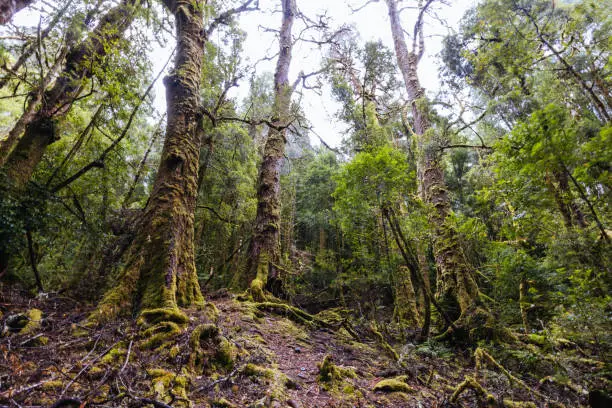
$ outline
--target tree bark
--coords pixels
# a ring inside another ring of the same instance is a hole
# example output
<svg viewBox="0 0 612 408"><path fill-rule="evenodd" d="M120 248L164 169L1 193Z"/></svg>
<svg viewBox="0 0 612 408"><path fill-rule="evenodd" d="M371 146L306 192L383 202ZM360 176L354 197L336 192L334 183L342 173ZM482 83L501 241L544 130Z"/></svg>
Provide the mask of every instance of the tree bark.
<svg viewBox="0 0 612 408"><path fill-rule="evenodd" d="M254 235L249 246L247 264L247 279L250 283L251 293L255 298L262 298L264 288L278 296L282 291L282 277L278 267L280 260L280 228L281 224L280 187L280 170L284 158L287 128L290 115L291 96L293 89L288 79L289 69L291 61L293 44L291 32L296 10L295 0L281 0L283 17L279 41L279 53L274 80L275 91L272 123L266 143L264 147L263 158L259 174L257 196L258 204L254 231Z"/></svg>
<svg viewBox="0 0 612 408"><path fill-rule="evenodd" d="M68 112L72 103L80 95L85 80L93 76L92 64L101 61L112 47L122 36L135 18L136 4L138 0L124 0L117 6L109 10L107 14L103 16L97 26L87 38L68 52L64 68L50 90L44 92L40 106L34 114L29 113L27 117L19 120L17 125L25 129L24 134L10 153L6 152L7 156L0 157L0 162L10 182L18 189L23 188L30 179L36 167L41 160L48 146L60 138L55 129L57 119Z"/></svg>
<svg viewBox="0 0 612 408"><path fill-rule="evenodd" d="M33 0L0 0L0 26L8 23L17 12L33 3Z"/></svg>
<svg viewBox="0 0 612 408"><path fill-rule="evenodd" d="M98 321L104 321L122 312L143 313L147 311L162 314L163 320L177 320L184 323L184 315L178 310L178 306L202 305L204 301L196 273L194 254L194 217L197 195L197 185L201 136L201 107L200 98L201 66L204 53L203 22L203 0L166 0L165 5L175 17L177 45L177 53L174 71L163 80L166 88L167 116L166 136L161 160L150 198L139 225L135 239L128 251L126 263L120 272L117 286L106 294L93 318Z"/></svg>
<svg viewBox="0 0 612 408"><path fill-rule="evenodd" d="M397 0L386 0L398 66L402 74L412 110L417 150L417 178L419 186L419 193L424 202L430 206L429 219L433 226L433 248L438 272L436 296L441 306L450 318L456 320L478 302L479 293L477 283L460 247L459 238L450 218L451 214L450 201L444 179L444 171L439 150L434 139L434 131L431 127L424 91L420 84L417 70L420 57L423 53L422 12L415 28L415 38L412 51L408 51L397 7ZM416 36L421 39L418 51L416 47Z"/></svg>

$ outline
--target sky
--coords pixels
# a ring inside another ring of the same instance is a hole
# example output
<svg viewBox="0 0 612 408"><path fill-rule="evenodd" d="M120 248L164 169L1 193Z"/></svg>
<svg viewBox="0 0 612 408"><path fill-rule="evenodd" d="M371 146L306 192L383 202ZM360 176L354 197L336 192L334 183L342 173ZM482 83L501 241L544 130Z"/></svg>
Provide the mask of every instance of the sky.
<svg viewBox="0 0 612 408"><path fill-rule="evenodd" d="M298 8L302 13L313 19L324 12L331 18L331 27L338 27L343 24L354 27L363 42L380 40L393 51L393 46L385 3L381 0L370 4L355 13L351 11L364 5L367 0L296 0ZM239 18L240 27L248 34L243 47L245 60L252 63L276 54L278 47L274 33L266 32L263 28L279 29L281 22L281 13L272 11L280 9L280 0L260 0L260 11L244 13ZM299 98L301 105L312 128L328 145L336 147L340 145L343 135L346 131L347 125L335 120L334 115L339 109L339 105L331 98L329 90L324 89L321 96L311 90L306 90L298 95L294 95L294 99ZM432 94L440 87L436 57L441 47L442 38L450 29L431 17L425 20L426 53L418 68L422 85ZM322 53L310 44L298 42L294 47L291 66L290 81L296 80L301 70L306 73L320 70ZM465 11L477 4L479 0L447 0L448 5L438 5L435 10L438 16L452 29L456 29ZM174 45L170 40L165 49L156 44L152 48L153 76L163 68ZM161 114L165 109L165 94L163 83L160 79L154 86L154 106ZM18 25L36 25L39 19L37 13L25 10L16 15L13 22ZM249 82L246 77L238 88L232 90L229 96L240 99L248 96ZM405 10L401 16L404 29L410 33L416 14L414 10ZM261 62L257 64L257 73L274 72L275 60ZM418 0L405 0L400 3L400 7L416 4ZM294 34L300 29L300 21L295 21ZM311 142L316 145L320 142L317 137L311 136Z"/></svg>
<svg viewBox="0 0 612 408"><path fill-rule="evenodd" d="M393 51L393 45L385 1L374 2L357 12L351 11L365 4L367 0L297 0L298 10L312 18L326 10L328 16L332 18L332 27L344 24L354 26L363 42L380 40ZM274 36L263 31L260 27L280 28L281 14L269 12L281 2L277 0L260 0L261 12L253 12L242 15L240 19L240 25L248 34L244 48L250 61L257 61L268 55L274 55L278 47ZM340 143L347 126L335 120L334 113L339 109L339 105L329 97L329 92L323 92L322 97L312 91L305 90L301 97L302 107L315 132L329 145L337 147ZM427 18L425 22L426 46L426 53L419 66L419 74L422 86L430 92L435 92L440 87L436 57L441 48L442 38L449 30L433 18ZM317 71L320 67L321 53L307 44L296 44L291 67L290 81L296 78L302 70L305 73ZM449 6L440 5L436 7L436 13L451 28L457 28L460 20L466 11L477 4L479 0L451 0ZM410 33L416 16L415 10L405 10L401 15L403 28ZM275 60L257 66L259 72L265 70L273 72ZM248 83L244 83L238 92L239 96L244 90L248 91ZM416 4L416 0L400 2L400 6L405 5ZM318 138L311 137L312 144L318 144ZM293 32L299 29L297 22Z"/></svg>

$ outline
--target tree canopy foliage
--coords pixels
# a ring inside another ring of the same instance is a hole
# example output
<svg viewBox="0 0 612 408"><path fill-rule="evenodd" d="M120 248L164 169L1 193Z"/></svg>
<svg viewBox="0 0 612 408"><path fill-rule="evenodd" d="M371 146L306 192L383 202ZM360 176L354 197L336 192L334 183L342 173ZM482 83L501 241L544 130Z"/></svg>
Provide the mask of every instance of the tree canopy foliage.
<svg viewBox="0 0 612 408"><path fill-rule="evenodd" d="M17 289L25 298L57 295L77 299L88 308L78 326L93 331L125 319L137 321L141 349L180 350L178 338L194 352L185 357L178 351L166 361L182 361L184 367L154 385L157 400L137 399L128 388L115 394L158 407L188 401L184 383L206 374L217 381L209 389L193 387L194 396L238 376L261 376L278 383L280 376L245 365L232 371L232 360L246 358L215 324L238 305L217 308L219 297L235 299L249 319L260 319L262 311L284 314L310 327L337 331L357 342L370 341L394 362L398 382L376 386L372 392L398 385L406 393L405 375L426 388L438 374L410 374L408 344L437 359L469 350L477 375L465 377L444 400L469 406L596 406L596 398L609 398L612 343L612 36L612 2L590 0L480 0L453 27L449 26L433 63L426 51L437 38L428 34L454 6L442 0L365 2L343 5L347 16L378 8L386 15L391 42L360 38L360 27L333 20L325 13L309 15L302 0L225 1L53 0L0 2L0 296L1 341L29 325L13 330L9 293ZM324 357L317 379L332 396L347 391L346 379L356 374ZM488 364L524 392L519 402L505 398L500 386L491 394L477 372ZM318 97L334 117L335 126L315 128L307 105ZM253 61L246 38L267 34L276 38L264 60ZM439 89L425 89L422 70L438 69ZM245 32L246 20L256 18L276 26ZM135 337L131 338L120 373L126 369ZM236 406L223 397L210 406ZM0 371L0 401L6 396ZM306 59L321 61L314 68Z"/></svg>

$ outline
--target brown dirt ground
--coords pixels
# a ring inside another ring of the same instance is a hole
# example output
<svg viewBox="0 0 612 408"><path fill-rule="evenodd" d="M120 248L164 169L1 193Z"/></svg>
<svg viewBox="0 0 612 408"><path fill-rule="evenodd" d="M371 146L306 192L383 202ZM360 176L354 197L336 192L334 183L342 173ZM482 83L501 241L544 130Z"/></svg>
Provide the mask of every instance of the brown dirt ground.
<svg viewBox="0 0 612 408"><path fill-rule="evenodd" d="M164 408L186 406L179 392L168 391L164 397L156 391L150 369L160 368L188 376L186 394L193 407L291 407L295 408L352 407L477 407L481 404L473 391L467 391L452 405L449 400L454 388L468 375L475 374L470 351L444 349L437 352L412 346L396 347L402 357L402 366L389 358L373 339L365 336L357 341L343 329L335 330L303 326L283 316L257 311L252 304L239 302L227 296L212 301L221 312L217 324L222 334L233 345L234 365L223 367L214 365L212 356L196 373L188 372L190 353L189 336L194 327L207 320L203 311L188 311L191 323L166 345L153 351L142 348L141 329L130 319L94 329L86 329L82 323L92 309L72 299L55 296L43 299L28 299L19 293L3 290L0 294L0 325L10 316L36 308L43 311L42 325L35 333L0 336L0 407L68 406L81 407L151 406ZM532 392L523 391L495 369L481 371L480 378L487 390L499 398L534 402L537 407L552 406ZM525 377L527 384L544 394L549 401L561 401L568 407L586 406L585 390L578 386L542 385ZM336 365L354 372L356 378L343 378L332 385L319 382L319 365L327 354ZM412 392L373 393L372 388L381 380L405 374ZM245 371L248 363L270 370L267 375L255 375ZM44 344L39 341L43 336L49 339ZM112 357L119 347L121 352ZM513 371L519 377L521 372Z"/></svg>

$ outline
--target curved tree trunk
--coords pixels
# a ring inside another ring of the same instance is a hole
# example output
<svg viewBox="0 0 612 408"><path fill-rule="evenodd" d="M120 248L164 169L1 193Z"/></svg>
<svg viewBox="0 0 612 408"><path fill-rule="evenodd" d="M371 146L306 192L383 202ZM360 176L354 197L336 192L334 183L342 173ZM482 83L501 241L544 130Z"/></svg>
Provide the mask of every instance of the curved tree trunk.
<svg viewBox="0 0 612 408"><path fill-rule="evenodd" d="M280 260L280 217L281 213L280 198L280 171L284 158L287 131L286 127L289 121L291 97L293 89L289 82L288 77L291 60L293 43L291 33L296 7L295 0L281 0L282 4L283 17L279 42L279 53L274 80L275 94L272 123L264 149L262 162L259 175L257 196L258 202L254 234L249 247L247 265L247 279L250 283L251 293L255 298L262 298L264 288L277 295L282 292L282 278L278 267Z"/></svg>
<svg viewBox="0 0 612 408"><path fill-rule="evenodd" d="M100 20L99 24L87 38L68 52L63 70L59 75L52 88L44 93L41 99L41 103L36 113L28 112L17 122L18 130L25 129L24 134L13 149L12 146L3 146L0 158L0 163L10 182L17 188L23 188L30 179L48 146L60 137L55 131L55 123L59 117L64 116L70 109L71 105L81 92L85 80L92 77L92 62L100 61L120 38L134 20L137 0L124 0L117 6L111 9ZM18 135L14 136L11 140L15 140Z"/></svg>
<svg viewBox="0 0 612 408"><path fill-rule="evenodd" d="M473 273L464 256L459 243L459 237L450 219L451 211L450 201L444 179L444 171L440 154L433 137L434 133L429 120L424 91L420 84L417 71L419 60L424 51L421 13L415 27L415 35L420 41L418 52L416 46L417 38L414 39L412 53L407 48L397 8L397 0L386 0L398 65L402 74L411 105L418 156L417 163L417 179L421 197L431 208L429 218L434 230L433 239L434 255L438 271L436 296L442 308L451 319L456 320L477 303L479 295L478 287Z"/></svg>
<svg viewBox="0 0 612 408"><path fill-rule="evenodd" d="M177 56L173 73L165 78L167 109L167 122L166 135L161 161L150 198L140 222L137 235L128 252L125 265L120 272L117 286L106 294L93 320L103 321L122 313L141 313L152 310L163 316L163 320L185 320L177 306L200 305L204 303L197 277L194 256L194 217L197 194L197 183L201 137L200 133L201 112L200 95L201 67L204 49L203 26L203 0L166 0L165 5L175 17L177 43Z"/></svg>

